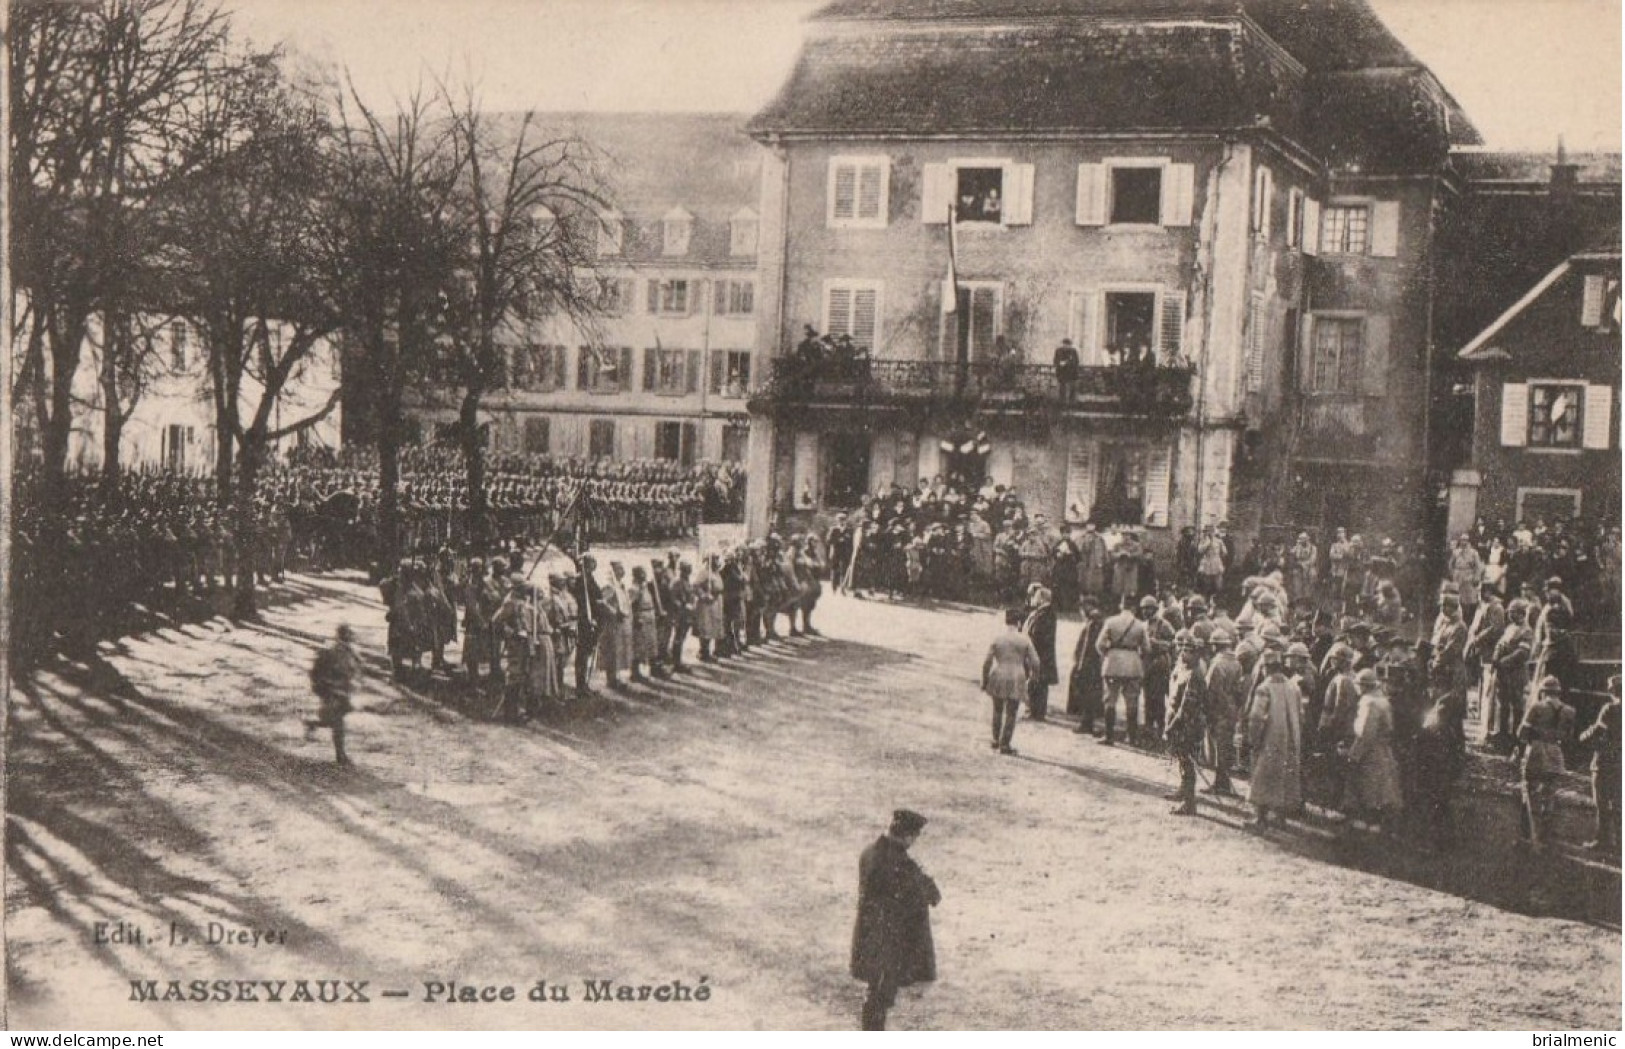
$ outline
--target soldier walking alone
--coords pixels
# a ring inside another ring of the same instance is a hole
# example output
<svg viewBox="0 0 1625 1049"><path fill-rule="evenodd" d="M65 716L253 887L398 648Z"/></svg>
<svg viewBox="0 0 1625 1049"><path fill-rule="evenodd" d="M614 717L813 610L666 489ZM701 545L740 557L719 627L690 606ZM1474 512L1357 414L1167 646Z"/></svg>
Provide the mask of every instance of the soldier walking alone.
<svg viewBox="0 0 1625 1049"><path fill-rule="evenodd" d="M327 727L331 730L337 764L344 767L351 764L345 750L345 718L352 708L351 698L355 679L360 671L360 661L353 648L354 633L348 625L340 625L337 629L335 642L318 653L312 671L312 686L319 700L318 718L305 720L307 734L318 727Z"/></svg>
<svg viewBox="0 0 1625 1049"><path fill-rule="evenodd" d="M862 1006L861 1025L863 1030L884 1030L888 1012L899 988L935 980L936 970L929 909L942 899L936 884L907 853L928 820L909 809L895 811L888 831L863 851L859 866L859 901L851 954L850 975L868 985L868 993Z"/></svg>

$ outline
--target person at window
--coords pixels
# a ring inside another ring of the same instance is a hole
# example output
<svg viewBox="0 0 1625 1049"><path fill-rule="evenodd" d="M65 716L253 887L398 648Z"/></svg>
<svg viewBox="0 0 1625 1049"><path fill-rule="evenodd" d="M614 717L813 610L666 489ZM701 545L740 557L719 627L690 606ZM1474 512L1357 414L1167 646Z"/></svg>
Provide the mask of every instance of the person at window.
<svg viewBox="0 0 1625 1049"><path fill-rule="evenodd" d="M1063 404L1071 404L1074 398L1076 385L1080 368L1080 361L1078 353L1071 340L1064 338L1054 352L1053 365L1060 390L1060 397Z"/></svg>

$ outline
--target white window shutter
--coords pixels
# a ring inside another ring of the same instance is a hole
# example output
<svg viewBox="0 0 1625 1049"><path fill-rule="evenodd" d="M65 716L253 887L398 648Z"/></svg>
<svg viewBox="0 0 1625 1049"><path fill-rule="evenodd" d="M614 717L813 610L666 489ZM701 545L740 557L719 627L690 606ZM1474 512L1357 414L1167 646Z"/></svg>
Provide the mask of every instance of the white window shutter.
<svg viewBox="0 0 1625 1049"><path fill-rule="evenodd" d="M1583 447L1592 450L1608 450L1611 444L1612 387L1604 385L1587 385L1585 393L1583 425Z"/></svg>
<svg viewBox="0 0 1625 1049"><path fill-rule="evenodd" d="M1004 169L1005 197L1002 214L1004 225L1030 225L1032 221L1034 178L1034 164L1008 164Z"/></svg>
<svg viewBox="0 0 1625 1049"><path fill-rule="evenodd" d="M921 221L925 224L947 224L952 194L952 170L949 165L940 163L928 163L923 166L921 202Z"/></svg>
<svg viewBox="0 0 1625 1049"><path fill-rule="evenodd" d="M1106 167L1100 164L1079 164L1076 200L1076 224L1082 226L1100 226L1106 223Z"/></svg>
<svg viewBox="0 0 1625 1049"><path fill-rule="evenodd" d="M1304 218L1303 222L1302 247L1305 254L1311 256L1318 256L1321 233L1321 205L1318 200L1308 199L1304 202Z"/></svg>
<svg viewBox="0 0 1625 1049"><path fill-rule="evenodd" d="M1159 358L1164 362L1171 362L1178 357L1182 349L1185 320L1185 298L1183 289L1164 289L1161 297L1158 338Z"/></svg>
<svg viewBox="0 0 1625 1049"><path fill-rule="evenodd" d="M852 289L843 287L829 288L826 310L825 325L825 333L834 336L852 333Z"/></svg>
<svg viewBox="0 0 1625 1049"><path fill-rule="evenodd" d="M1104 292L1087 292L1083 294L1082 340L1079 344L1080 360L1083 366L1097 367L1109 364L1104 350L1102 328L1104 313Z"/></svg>
<svg viewBox="0 0 1625 1049"><path fill-rule="evenodd" d="M1148 454L1145 483L1144 520L1148 527L1167 527L1170 497L1172 445L1151 449Z"/></svg>
<svg viewBox="0 0 1625 1049"><path fill-rule="evenodd" d="M1162 225L1172 227L1189 227L1193 221L1195 166L1190 164L1171 164L1164 167L1162 183Z"/></svg>
<svg viewBox="0 0 1625 1049"><path fill-rule="evenodd" d="M1066 497L1064 515L1070 518L1075 512L1079 521L1087 521L1091 513L1094 496L1093 447L1090 439L1082 435L1075 435L1067 458Z"/></svg>
<svg viewBox="0 0 1625 1049"><path fill-rule="evenodd" d="M1302 236L1302 214L1303 196L1301 190L1292 187L1288 194L1288 207L1286 231L1287 247L1291 249L1297 249L1301 246Z"/></svg>
<svg viewBox="0 0 1625 1049"><path fill-rule="evenodd" d="M1378 201L1373 205L1371 216L1370 254L1375 257L1395 257L1398 253L1400 206L1397 201Z"/></svg>
<svg viewBox="0 0 1625 1049"><path fill-rule="evenodd" d="M1585 327L1590 328L1600 327L1603 322L1603 314L1606 285L1606 279L1601 275L1586 275L1584 279L1581 324Z"/></svg>
<svg viewBox="0 0 1625 1049"><path fill-rule="evenodd" d="M1264 296L1256 293L1250 299L1244 343L1245 390L1249 393L1261 392L1263 388L1264 372Z"/></svg>
<svg viewBox="0 0 1625 1049"><path fill-rule="evenodd" d="M1315 392L1314 369L1313 334L1314 316L1306 311L1299 320L1297 369L1297 386L1300 391L1306 393Z"/></svg>
<svg viewBox="0 0 1625 1049"><path fill-rule="evenodd" d="M1083 342L1083 335L1087 321L1086 314L1087 293L1075 290L1068 293L1068 303L1066 337L1072 341L1075 347L1079 350L1080 360L1084 357L1086 351Z"/></svg>
<svg viewBox="0 0 1625 1049"><path fill-rule="evenodd" d="M1520 383L1505 383L1502 388L1501 409L1501 444L1505 447L1522 447L1527 444L1529 409L1528 385Z"/></svg>

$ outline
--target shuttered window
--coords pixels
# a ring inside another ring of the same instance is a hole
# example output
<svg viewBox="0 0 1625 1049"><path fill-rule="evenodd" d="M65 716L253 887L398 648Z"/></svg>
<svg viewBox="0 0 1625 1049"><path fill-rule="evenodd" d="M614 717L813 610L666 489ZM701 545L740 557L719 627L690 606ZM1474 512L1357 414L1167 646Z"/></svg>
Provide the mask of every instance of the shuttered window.
<svg viewBox="0 0 1625 1049"><path fill-rule="evenodd" d="M889 159L884 157L835 157L830 159L827 217L828 225L836 227L884 227L887 223L889 176Z"/></svg>
<svg viewBox="0 0 1625 1049"><path fill-rule="evenodd" d="M1603 385L1589 385L1586 389L1583 413L1583 447L1589 450L1608 450L1611 446L1613 389Z"/></svg>
<svg viewBox="0 0 1625 1049"><path fill-rule="evenodd" d="M1244 358L1246 391L1253 394L1263 389L1264 362L1264 341L1265 297L1260 294L1254 294L1250 301L1245 338Z"/></svg>
<svg viewBox="0 0 1625 1049"><path fill-rule="evenodd" d="M847 334L858 348L874 351L877 345L881 286L878 282L833 281L826 285L825 333L837 337Z"/></svg>
<svg viewBox="0 0 1625 1049"><path fill-rule="evenodd" d="M1586 387L1580 384L1532 383L1527 385L1528 395L1528 446L1536 448L1580 448L1582 444Z"/></svg>
<svg viewBox="0 0 1625 1049"><path fill-rule="evenodd" d="M1169 513L1172 472L1172 446L1147 449L1146 456L1144 523L1150 527L1167 527L1169 523Z"/></svg>
<svg viewBox="0 0 1625 1049"><path fill-rule="evenodd" d="M1318 316L1314 321L1309 392L1322 395L1356 395L1364 393L1364 319L1357 317L1336 317Z"/></svg>
<svg viewBox="0 0 1625 1049"><path fill-rule="evenodd" d="M1502 386L1501 411L1501 444L1506 447L1521 447L1526 445L1529 414L1528 386L1522 383L1507 383Z"/></svg>

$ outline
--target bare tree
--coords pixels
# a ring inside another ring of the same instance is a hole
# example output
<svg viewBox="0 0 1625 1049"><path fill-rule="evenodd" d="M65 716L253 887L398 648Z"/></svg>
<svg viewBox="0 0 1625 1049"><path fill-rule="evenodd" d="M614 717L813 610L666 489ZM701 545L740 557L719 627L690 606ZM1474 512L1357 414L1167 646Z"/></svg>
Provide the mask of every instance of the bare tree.
<svg viewBox="0 0 1625 1049"><path fill-rule="evenodd" d="M175 310L193 323L201 336L217 439L216 484L221 505L229 508L242 565L252 559L262 523L254 511L260 473L277 441L318 424L339 405L339 385L319 404L296 404L289 398L296 382L319 363L317 352L339 324L322 290L313 240L320 227L323 188L330 174L330 126L318 97L289 81L280 52L240 56L226 56L194 109L186 137L191 178L169 216L174 227L168 284ZM252 616L256 610L255 574L250 564L237 572L235 615ZM294 418L280 419L287 407Z"/></svg>
<svg viewBox="0 0 1625 1049"><path fill-rule="evenodd" d="M362 103L352 85L339 96L340 117L317 244L321 288L339 321L345 345L346 384L365 394L367 421L380 458L377 552L382 565L391 565L400 553L399 452L405 436L404 393L413 379L431 370L436 346L444 332L451 288L463 249L456 214L462 162L450 123L421 88L408 97L391 118Z"/></svg>
<svg viewBox="0 0 1625 1049"><path fill-rule="evenodd" d="M129 217L172 183L176 173L171 130L203 88L226 39L228 19L207 0L94 0L71 4L26 0L14 4L10 36L12 163L9 187L15 220L12 256L18 289L28 305L16 397L30 408L40 435L48 497L57 490L66 465L75 412L73 385L97 311L111 308L116 317L131 312L137 275L131 261L145 253L131 248Z"/></svg>
<svg viewBox="0 0 1625 1049"><path fill-rule="evenodd" d="M505 384L509 350L530 351L530 334L539 325L562 319L584 327L601 313L602 289L592 271L595 240L605 202L598 187L590 147L574 136L553 135L539 128L534 111L514 119L483 114L471 87L456 101L442 85L461 173L456 212L466 232L459 280L453 283L445 338L440 342L438 376L453 379L459 389L457 436L465 461L469 495L468 530L476 545L492 540L485 476L486 436L478 421L485 394Z"/></svg>

